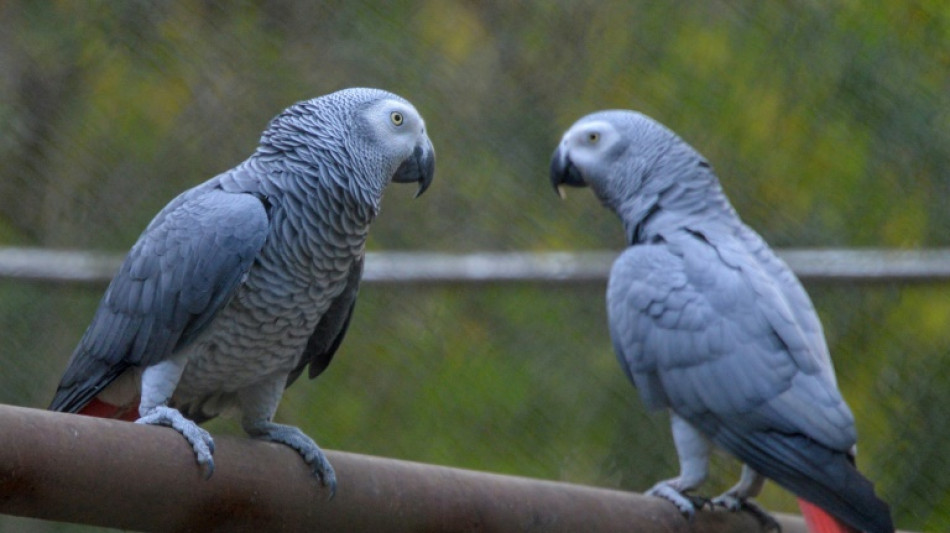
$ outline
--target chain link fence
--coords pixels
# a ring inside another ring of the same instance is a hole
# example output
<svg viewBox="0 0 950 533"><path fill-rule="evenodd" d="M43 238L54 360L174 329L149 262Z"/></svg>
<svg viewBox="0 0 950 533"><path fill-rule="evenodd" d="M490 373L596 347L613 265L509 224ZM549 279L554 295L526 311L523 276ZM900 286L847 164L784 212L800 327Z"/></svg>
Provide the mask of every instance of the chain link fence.
<svg viewBox="0 0 950 533"><path fill-rule="evenodd" d="M560 202L547 183L548 159L563 130L587 111L619 107L639 109L671 127L711 160L740 215L775 247L936 249L950 245L950 10L943 2L870 3L624 2L301 1L237 2L183 0L178 2L0 2L0 245L115 252L126 251L153 215L177 194L248 157L267 121L290 103L349 86L379 86L407 97L423 113L438 154L436 181L424 197L412 200L413 187L391 187L367 245L371 251L448 253L619 250L624 242L619 222L583 190ZM329 370L315 382L297 382L286 394L277 418L300 426L324 447L432 463L641 491L678 469L665 414L646 412L617 365L607 334L602 281L582 284L367 284L363 291L347 338ZM936 281L910 284L895 280L883 284L807 283L831 345L842 390L859 423L859 464L890 503L900 529L950 531L950 429L945 412L950 408L950 283ZM0 402L44 408L101 295L101 286L0 279ZM735 461L717 455L707 493L725 490L739 474ZM83 528L0 517L2 531L79 531ZM771 484L759 500L769 509L795 511L793 498ZM234 420L221 419L207 425L215 433L241 433Z"/></svg>

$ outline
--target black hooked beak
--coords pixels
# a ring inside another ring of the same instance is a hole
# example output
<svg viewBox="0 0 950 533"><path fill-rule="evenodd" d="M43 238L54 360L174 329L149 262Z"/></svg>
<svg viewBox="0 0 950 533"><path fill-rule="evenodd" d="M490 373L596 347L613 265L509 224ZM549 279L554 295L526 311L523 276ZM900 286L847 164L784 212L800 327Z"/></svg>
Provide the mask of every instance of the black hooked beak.
<svg viewBox="0 0 950 533"><path fill-rule="evenodd" d="M419 187L414 197L419 197L428 188L432 181L434 176L435 155L434 150L430 142L426 141L425 145L417 145L412 153L397 169L392 179L394 182L403 183L410 183L419 182Z"/></svg>
<svg viewBox="0 0 950 533"><path fill-rule="evenodd" d="M571 161L566 152L559 147L552 156L550 168L550 177L552 185L559 196L563 199L566 197L564 186L577 187L585 187L587 185L576 166Z"/></svg>

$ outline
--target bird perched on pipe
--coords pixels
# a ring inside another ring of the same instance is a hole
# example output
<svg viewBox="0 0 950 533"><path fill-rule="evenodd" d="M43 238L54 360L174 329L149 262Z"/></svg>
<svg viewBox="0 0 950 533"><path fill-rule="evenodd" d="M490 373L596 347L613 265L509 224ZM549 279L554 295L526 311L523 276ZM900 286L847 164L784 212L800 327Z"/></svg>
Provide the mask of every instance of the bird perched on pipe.
<svg viewBox="0 0 950 533"><path fill-rule="evenodd" d="M354 308L364 263L364 245L371 223L378 214L383 191L390 182L418 183L417 197L430 185L434 174L434 151L421 116L409 101L383 90L354 88L297 103L276 116L265 129L255 152L241 164L179 195L157 214L131 249L105 293L91 323L71 357L49 409L129 419L138 423L171 426L186 438L206 476L213 474L213 438L197 424L235 406L240 411L242 427L252 437L285 444L298 451L333 496L337 482L333 469L316 443L297 428L272 421L284 390L309 366L308 377L315 378L327 367L345 335Z"/></svg>
<svg viewBox="0 0 950 533"><path fill-rule="evenodd" d="M711 502L735 510L749 506L768 477L798 496L812 531L865 531L879 533L894 531L888 505L875 495L872 484L853 466L856 434L853 416L840 393L819 318L799 280L758 235L738 218L708 161L669 129L638 112L614 109L585 116L567 130L554 153L550 173L552 183L563 197L564 186L589 186L602 203L621 218L628 246L612 266L607 291L609 329L618 361L648 407L670 410L681 475L656 484L648 493L672 501L685 515L693 515L696 506L687 493L699 487L706 477L711 442L725 449L745 463L739 483Z"/></svg>

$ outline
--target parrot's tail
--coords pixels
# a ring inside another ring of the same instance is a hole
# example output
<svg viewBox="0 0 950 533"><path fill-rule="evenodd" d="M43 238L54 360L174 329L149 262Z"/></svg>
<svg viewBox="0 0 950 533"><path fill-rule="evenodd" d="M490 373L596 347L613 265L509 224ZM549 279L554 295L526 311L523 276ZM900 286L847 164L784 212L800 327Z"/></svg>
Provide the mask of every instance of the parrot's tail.
<svg viewBox="0 0 950 533"><path fill-rule="evenodd" d="M839 520L819 507L799 497L798 502L809 533L860 533L860 531Z"/></svg>
<svg viewBox="0 0 950 533"><path fill-rule="evenodd" d="M875 494L873 484L856 469L847 453L829 448L803 435L792 435L775 432L759 432L742 434L724 426L716 437L723 447L732 452L755 471L771 479L791 492L811 503L812 513L802 501L801 506L806 515L810 532L837 532L865 531L869 533L891 533L895 531L889 506ZM831 516L858 529L820 529L819 524L833 520ZM809 514L813 516L828 514L828 520L809 518Z"/></svg>
<svg viewBox="0 0 950 533"><path fill-rule="evenodd" d="M133 422L139 418L138 405L137 401L131 405L119 406L105 402L94 397L82 408L77 413L83 415L101 418L107 418L116 419Z"/></svg>

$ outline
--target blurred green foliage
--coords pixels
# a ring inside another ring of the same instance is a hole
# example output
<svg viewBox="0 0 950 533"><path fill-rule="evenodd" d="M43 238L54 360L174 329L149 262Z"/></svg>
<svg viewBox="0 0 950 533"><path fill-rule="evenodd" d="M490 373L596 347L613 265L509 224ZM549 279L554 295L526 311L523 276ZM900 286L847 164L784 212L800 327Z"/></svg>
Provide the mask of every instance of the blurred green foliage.
<svg viewBox="0 0 950 533"><path fill-rule="evenodd" d="M442 251L620 249L620 224L587 193L560 203L549 189L546 163L562 131L581 115L604 107L636 108L672 127L712 160L737 211L774 246L927 247L950 245L950 4L935 0L900 2L598 2L326 1L34 2L0 2L0 244L126 250L155 212L178 193L249 156L267 120L291 103L348 86L379 86L411 99L426 118L438 155L436 183L424 197L412 201L410 188L392 187L371 236L369 248ZM645 412L615 363L606 332L602 286L521 285L477 287L365 287L347 340L328 372L315 383L300 382L288 391L278 417L300 425L326 447L450 465L636 490L677 472L665 415ZM809 286L825 325L842 386L859 422L861 466L889 502L901 529L950 531L950 429L945 413L950 406L950 286ZM0 285L0 402L45 407L74 344L91 316L102 290L4 281ZM736 463L717 456L707 493L726 489L739 472ZM76 531L85 529L0 517L0 530ZM771 485L760 499L770 509L795 511L792 497ZM224 419L209 425L217 433L240 432Z"/></svg>

